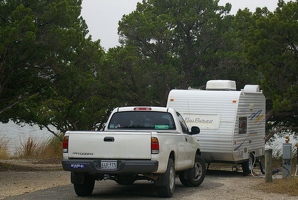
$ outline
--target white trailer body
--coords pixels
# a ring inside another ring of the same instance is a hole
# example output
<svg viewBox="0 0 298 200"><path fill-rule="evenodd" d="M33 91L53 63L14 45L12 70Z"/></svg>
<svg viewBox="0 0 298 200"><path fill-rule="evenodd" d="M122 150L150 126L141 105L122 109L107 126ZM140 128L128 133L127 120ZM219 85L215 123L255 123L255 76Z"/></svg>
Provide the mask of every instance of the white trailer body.
<svg viewBox="0 0 298 200"><path fill-rule="evenodd" d="M209 81L209 88L207 83L208 90L198 90L194 89L182 90L175 89L170 91L167 102L167 106L176 109L184 118L189 128L193 126L198 126L201 130L200 134L195 137L200 141L202 156L207 163L217 162L227 162L242 163L248 160L250 156L259 157L264 155L265 145L264 136L265 138L265 98L258 85L247 85L240 91L236 91L236 86L234 81L217 81Z"/></svg>

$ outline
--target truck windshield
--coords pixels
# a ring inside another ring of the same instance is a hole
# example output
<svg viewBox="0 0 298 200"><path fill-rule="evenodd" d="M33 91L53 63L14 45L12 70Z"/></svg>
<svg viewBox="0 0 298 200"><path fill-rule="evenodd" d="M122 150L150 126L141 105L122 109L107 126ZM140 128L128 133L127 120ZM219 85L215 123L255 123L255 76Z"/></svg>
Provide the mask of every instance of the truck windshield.
<svg viewBox="0 0 298 200"><path fill-rule="evenodd" d="M164 112L148 111L142 111L134 112L136 111L128 112L118 112L114 113L108 125L108 129L127 129L158 130L174 130L176 129L174 121L172 115L169 113Z"/></svg>

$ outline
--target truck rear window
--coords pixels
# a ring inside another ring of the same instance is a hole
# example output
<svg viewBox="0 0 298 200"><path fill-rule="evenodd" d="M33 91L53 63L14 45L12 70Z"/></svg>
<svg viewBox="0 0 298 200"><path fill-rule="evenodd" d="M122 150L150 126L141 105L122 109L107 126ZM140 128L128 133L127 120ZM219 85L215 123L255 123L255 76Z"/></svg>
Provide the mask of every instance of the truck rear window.
<svg viewBox="0 0 298 200"><path fill-rule="evenodd" d="M131 129L152 130L174 130L176 129L174 121L172 115L169 113L164 112L148 111L134 111L130 112L118 112L114 113L108 125L108 129Z"/></svg>

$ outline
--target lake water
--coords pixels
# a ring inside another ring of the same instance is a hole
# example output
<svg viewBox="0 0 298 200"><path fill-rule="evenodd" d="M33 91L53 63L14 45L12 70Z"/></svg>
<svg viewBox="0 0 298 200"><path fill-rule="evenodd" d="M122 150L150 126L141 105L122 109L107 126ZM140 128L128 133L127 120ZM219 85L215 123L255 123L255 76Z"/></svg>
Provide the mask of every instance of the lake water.
<svg viewBox="0 0 298 200"><path fill-rule="evenodd" d="M38 126L23 125L23 126L18 125L10 121L10 122L6 124L0 123L0 141L3 142L3 141L7 142L7 145L8 151L12 156L14 152L15 152L25 144L28 138L32 138L36 143L40 143L47 140L54 135L46 129L41 130Z"/></svg>
<svg viewBox="0 0 298 200"><path fill-rule="evenodd" d="M41 130L37 125L33 126L27 125L21 126L16 124L12 122L10 122L6 124L0 123L0 141L7 141L8 143L7 148L8 146L8 151L12 156L14 152L15 152L25 144L28 138L32 138L36 143L42 143L42 142L47 140L51 137L53 137L52 133L45 129ZM272 148L273 151L273 155L281 155L282 151L282 146L286 139L282 138L278 138L274 143L270 144L266 144L266 148ZM295 152L294 145L298 142L297 138L290 136L290 143L292 143L293 147L293 152Z"/></svg>

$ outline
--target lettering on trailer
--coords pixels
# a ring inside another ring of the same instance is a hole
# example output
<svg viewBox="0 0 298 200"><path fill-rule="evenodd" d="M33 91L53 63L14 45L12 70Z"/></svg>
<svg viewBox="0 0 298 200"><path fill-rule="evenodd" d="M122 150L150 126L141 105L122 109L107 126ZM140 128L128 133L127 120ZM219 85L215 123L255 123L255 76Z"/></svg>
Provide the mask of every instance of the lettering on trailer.
<svg viewBox="0 0 298 200"><path fill-rule="evenodd" d="M217 129L219 128L220 120L220 115L207 114L203 115L196 115L188 113L182 113L183 116L185 121L189 128L190 128L193 126L197 126L201 129Z"/></svg>
<svg viewBox="0 0 298 200"><path fill-rule="evenodd" d="M186 123L211 123L214 121L212 120L208 120L197 118L193 119L187 118L185 119Z"/></svg>

